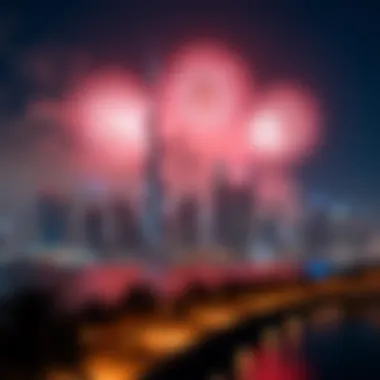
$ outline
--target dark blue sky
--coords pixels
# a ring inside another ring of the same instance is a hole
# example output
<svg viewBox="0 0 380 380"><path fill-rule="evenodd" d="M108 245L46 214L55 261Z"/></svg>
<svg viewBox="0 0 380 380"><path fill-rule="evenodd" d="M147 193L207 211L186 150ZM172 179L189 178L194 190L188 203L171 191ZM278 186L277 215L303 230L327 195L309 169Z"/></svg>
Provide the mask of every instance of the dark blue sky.
<svg viewBox="0 0 380 380"><path fill-rule="evenodd" d="M45 49L75 49L89 53L92 66L119 64L141 71L149 40L155 42L164 56L183 40L195 36L209 35L221 38L236 46L252 65L261 84L284 79L291 80L308 86L320 102L324 113L324 142L319 151L302 170L302 176L310 189L329 193L339 198L375 197L380 191L380 134L378 125L380 118L380 46L378 42L380 31L376 6L364 1L245 1L129 1L59 1L20 2L3 10L0 34L0 110L3 121L21 115L28 103L45 91L44 96L59 97L65 89L64 66L54 88L43 89L23 74L20 65L24 56ZM178 3L174 8L161 3Z"/></svg>

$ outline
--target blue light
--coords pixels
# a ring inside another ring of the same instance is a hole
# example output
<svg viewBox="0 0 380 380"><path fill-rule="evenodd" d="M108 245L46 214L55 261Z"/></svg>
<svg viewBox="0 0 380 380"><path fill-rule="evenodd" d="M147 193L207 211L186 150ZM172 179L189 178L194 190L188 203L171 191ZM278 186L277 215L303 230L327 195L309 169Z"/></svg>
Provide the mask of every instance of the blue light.
<svg viewBox="0 0 380 380"><path fill-rule="evenodd" d="M321 280L325 279L334 274L335 270L334 269L334 265L331 261L325 260L309 260L311 261L307 262L304 269L307 276L308 277L313 280Z"/></svg>

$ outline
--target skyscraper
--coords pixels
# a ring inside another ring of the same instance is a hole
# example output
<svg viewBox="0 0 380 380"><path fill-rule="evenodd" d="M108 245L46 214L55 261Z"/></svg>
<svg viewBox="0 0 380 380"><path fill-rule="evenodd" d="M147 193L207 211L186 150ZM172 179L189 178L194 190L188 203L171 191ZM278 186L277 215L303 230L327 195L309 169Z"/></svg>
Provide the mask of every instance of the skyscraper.
<svg viewBox="0 0 380 380"><path fill-rule="evenodd" d="M84 226L86 243L88 244L89 248L93 250L98 253L102 251L105 245L104 222L104 217L102 208L100 204L96 203L92 203L87 206L85 211L84 220Z"/></svg>
<svg viewBox="0 0 380 380"><path fill-rule="evenodd" d="M138 221L137 216L130 204L127 200L119 199L115 199L112 203L111 208L114 225L115 237L115 244L117 248L121 249L130 250L134 250L139 248L141 243L141 233L140 228Z"/></svg>
<svg viewBox="0 0 380 380"><path fill-rule="evenodd" d="M144 239L144 246L150 255L161 252L164 242L164 217L163 186L161 177L162 159L162 146L158 132L156 128L153 109L149 118L148 132L148 137L149 141L146 164L146 175L144 205L142 220L142 228Z"/></svg>
<svg viewBox="0 0 380 380"><path fill-rule="evenodd" d="M237 250L241 252L245 250L249 241L249 237L251 229L252 217L252 201L251 192L249 186L243 185L231 185L226 181L219 183L215 193L215 222L216 238L218 243L227 247Z"/></svg>
<svg viewBox="0 0 380 380"><path fill-rule="evenodd" d="M176 218L178 225L179 241L182 245L187 246L195 246L198 242L198 221L199 205L195 196L190 196L191 195L182 198L178 205Z"/></svg>
<svg viewBox="0 0 380 380"><path fill-rule="evenodd" d="M305 222L304 229L303 233L305 241L305 249L308 253L317 258L322 256L326 254L326 250L328 245L331 241L332 235L332 230L330 221L327 214L324 210L317 210L310 214Z"/></svg>
<svg viewBox="0 0 380 380"><path fill-rule="evenodd" d="M68 223L69 206L64 198L50 191L45 191L40 193L37 202L37 213L40 235L43 244L51 245L55 246L63 243L67 237Z"/></svg>

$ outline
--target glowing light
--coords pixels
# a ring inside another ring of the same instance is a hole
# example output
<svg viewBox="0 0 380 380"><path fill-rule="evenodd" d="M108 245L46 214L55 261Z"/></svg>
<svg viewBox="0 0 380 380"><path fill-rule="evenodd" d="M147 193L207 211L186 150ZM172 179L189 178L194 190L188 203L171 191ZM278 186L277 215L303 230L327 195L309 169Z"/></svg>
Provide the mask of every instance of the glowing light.
<svg viewBox="0 0 380 380"><path fill-rule="evenodd" d="M284 135L284 131L282 127L281 122L276 116L275 114L268 113L259 116L254 127L251 131L250 140L253 147L257 150L263 149L269 151L267 152L275 153L281 150L284 142L287 137Z"/></svg>
<svg viewBox="0 0 380 380"><path fill-rule="evenodd" d="M251 99L250 78L244 63L235 54L225 47L212 41L198 41L185 46L174 55L169 63L167 73L163 76L160 88L160 123L165 141L168 142L166 163L167 183L177 194L186 189L196 192L202 197L207 193L215 164L225 158L227 152L237 151L231 145L231 141L237 140L234 136L241 129L242 121L246 117L249 103ZM185 171L182 166L184 151L190 152L189 169Z"/></svg>
<svg viewBox="0 0 380 380"><path fill-rule="evenodd" d="M90 113L89 118L90 123L95 127L91 134L91 139L96 143L98 138L102 140L109 139L116 143L121 142L126 145L139 146L145 143L144 131L143 133L145 116L142 104L134 99L122 98L115 94L110 95L104 94L99 94L99 99L95 95L86 105ZM108 96L108 98L101 99L104 96Z"/></svg>
<svg viewBox="0 0 380 380"><path fill-rule="evenodd" d="M249 98L249 86L248 75L243 63L232 53L224 47L209 41L202 41L197 43L190 44L179 50L172 58L162 84L162 119L165 132L172 134L185 133L194 139L196 144L202 143L205 138L212 137L214 141L207 140L208 145L215 143L216 131L220 132L233 126L241 119Z"/></svg>
<svg viewBox="0 0 380 380"><path fill-rule="evenodd" d="M84 365L84 371L87 376L92 379L97 380L120 380L135 379L140 377L142 369L142 364L138 361L133 361L119 360L112 357L108 357L104 355L96 355L86 359Z"/></svg>
<svg viewBox="0 0 380 380"><path fill-rule="evenodd" d="M198 337L197 331L190 325L178 323L169 325L161 323L152 322L151 325L146 326L140 337L141 346L152 353L160 355L165 354L170 354L188 348Z"/></svg>
<svg viewBox="0 0 380 380"><path fill-rule="evenodd" d="M249 128L249 139L253 153L259 160L287 163L296 161L311 152L318 140L319 117L316 105L312 98L304 91L293 86L285 85L280 85L267 92L258 106L253 118L250 123Z"/></svg>
<svg viewBox="0 0 380 380"><path fill-rule="evenodd" d="M90 152L92 165L107 167L107 170L121 166L129 172L138 170L146 153L147 145L146 127L149 109L148 100L142 88L136 79L116 70L110 70L89 77L83 81L71 97L72 113L75 123L79 127L78 132L88 152Z"/></svg>

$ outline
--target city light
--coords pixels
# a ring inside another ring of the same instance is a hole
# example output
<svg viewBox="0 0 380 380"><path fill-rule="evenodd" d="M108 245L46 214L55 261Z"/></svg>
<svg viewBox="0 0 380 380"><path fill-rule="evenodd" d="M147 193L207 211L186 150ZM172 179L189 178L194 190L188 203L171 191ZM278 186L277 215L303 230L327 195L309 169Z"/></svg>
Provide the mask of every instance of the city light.
<svg viewBox="0 0 380 380"><path fill-rule="evenodd" d="M157 172L164 190L163 204L174 204L184 196L196 197L202 205L200 214L204 213L208 224L213 224L212 194L217 168L221 168L230 185L247 186L257 198L263 211L281 207L283 216L293 220L297 211L297 192L293 191L290 178L291 169L311 153L320 138L318 109L314 100L306 90L292 84L276 84L260 92L255 88L253 78L245 62L232 50L217 41L207 40L198 40L184 45L171 55L163 69L155 74L154 83L145 83L144 87L137 78L121 70L111 69L93 73L79 83L71 98L74 110L75 125L84 147L86 167L90 167L106 181L111 178L127 179L129 189L134 199L143 200L142 190L145 185L146 167L150 153L150 139L154 138L162 148L159 152Z"/></svg>

